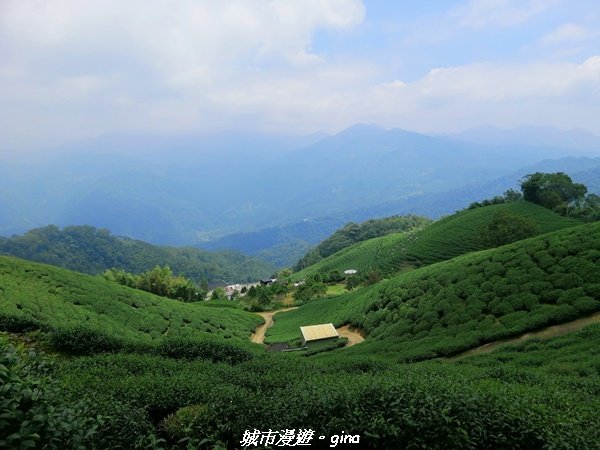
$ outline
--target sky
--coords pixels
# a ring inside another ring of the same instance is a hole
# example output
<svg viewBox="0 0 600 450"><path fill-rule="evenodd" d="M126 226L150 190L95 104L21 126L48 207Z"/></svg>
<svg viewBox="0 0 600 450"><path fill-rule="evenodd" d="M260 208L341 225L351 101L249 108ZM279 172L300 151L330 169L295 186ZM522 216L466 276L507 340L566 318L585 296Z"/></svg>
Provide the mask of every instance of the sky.
<svg viewBox="0 0 600 450"><path fill-rule="evenodd" d="M236 129L283 134L333 133L359 122L429 133L452 133L487 123L509 129L523 124L564 128L579 127L600 135L600 3L596 0L65 0L0 0L0 148L14 150L47 147L78 139L109 133L156 133L207 132Z"/></svg>

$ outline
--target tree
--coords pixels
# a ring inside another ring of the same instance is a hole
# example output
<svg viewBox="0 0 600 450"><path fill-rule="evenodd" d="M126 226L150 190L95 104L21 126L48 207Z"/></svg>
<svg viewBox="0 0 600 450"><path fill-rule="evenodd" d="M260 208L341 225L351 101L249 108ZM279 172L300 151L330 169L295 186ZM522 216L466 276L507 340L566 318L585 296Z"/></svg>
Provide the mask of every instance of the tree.
<svg viewBox="0 0 600 450"><path fill-rule="evenodd" d="M327 286L323 282L319 281L307 280L306 284L299 286L297 290L294 295L295 302L305 302L313 299L318 297L322 297L327 292Z"/></svg>
<svg viewBox="0 0 600 450"><path fill-rule="evenodd" d="M257 299L259 304L263 306L265 306L271 303L272 299L267 288L265 287L260 287L258 290Z"/></svg>
<svg viewBox="0 0 600 450"><path fill-rule="evenodd" d="M573 214L579 218L587 222L596 221L600 220L600 196L593 194L589 194L581 204L579 209Z"/></svg>
<svg viewBox="0 0 600 450"><path fill-rule="evenodd" d="M211 300L223 300L227 299L224 288L220 287L216 287L212 292L211 296Z"/></svg>
<svg viewBox="0 0 600 450"><path fill-rule="evenodd" d="M505 202L512 202L517 201L522 199L523 197L522 193L517 191L513 189L509 189L504 192L503 196L505 200Z"/></svg>
<svg viewBox="0 0 600 450"><path fill-rule="evenodd" d="M507 211L500 211L495 214L490 222L482 230L480 234L480 241L484 247L494 247L503 245L533 236L537 233L537 224L533 219L514 214Z"/></svg>
<svg viewBox="0 0 600 450"><path fill-rule="evenodd" d="M277 273L275 277L276 278L279 280L281 280L290 277L293 273L292 269L290 268L286 268L282 269L278 272Z"/></svg>
<svg viewBox="0 0 600 450"><path fill-rule="evenodd" d="M559 213L563 215L568 215L579 207L585 196L587 189L585 185L578 183L574 183L570 177L566 174L561 172L555 173L545 173L538 172L528 175L521 180L521 190L525 200L538 204Z"/></svg>
<svg viewBox="0 0 600 450"><path fill-rule="evenodd" d="M145 272L139 275L135 275L127 272L122 269L118 269L112 268L105 271L102 275L105 279L127 286L156 294L162 296L183 301L190 302L201 300L206 296L207 291L197 286L191 281L180 275L175 276L167 264L163 267L157 266L151 270Z"/></svg>

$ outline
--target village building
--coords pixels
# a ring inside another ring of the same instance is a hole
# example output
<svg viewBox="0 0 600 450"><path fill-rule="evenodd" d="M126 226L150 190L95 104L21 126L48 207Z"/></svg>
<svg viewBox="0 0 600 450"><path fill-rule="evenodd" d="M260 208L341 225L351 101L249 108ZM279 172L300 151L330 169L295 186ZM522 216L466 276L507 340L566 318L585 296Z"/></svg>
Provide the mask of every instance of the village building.
<svg viewBox="0 0 600 450"><path fill-rule="evenodd" d="M316 342L321 342L332 341L338 339L339 335L337 331L332 323L323 324L300 327L302 338L302 346L308 347L312 344Z"/></svg>
<svg viewBox="0 0 600 450"><path fill-rule="evenodd" d="M231 300L233 296L237 293L238 295L240 294L243 287L243 285L239 284L234 284L230 285L226 285L224 289L226 297Z"/></svg>

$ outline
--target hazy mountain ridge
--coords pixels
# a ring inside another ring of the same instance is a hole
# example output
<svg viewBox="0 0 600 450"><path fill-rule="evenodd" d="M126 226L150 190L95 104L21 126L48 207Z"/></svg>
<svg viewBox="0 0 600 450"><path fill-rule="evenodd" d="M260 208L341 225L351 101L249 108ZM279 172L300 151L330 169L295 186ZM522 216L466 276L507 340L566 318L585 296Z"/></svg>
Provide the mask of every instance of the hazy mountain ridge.
<svg viewBox="0 0 600 450"><path fill-rule="evenodd" d="M525 145L575 149L586 152L598 154L600 150L600 137L580 128L576 128L568 130L560 130L553 127L545 126L530 126L524 125L510 129L504 129L488 125L482 125L450 136L457 139L481 144L496 145Z"/></svg>
<svg viewBox="0 0 600 450"><path fill-rule="evenodd" d="M578 154L577 150L535 147L493 146L459 142L448 138L427 136L398 129L386 130L374 126L358 125L328 137L287 138L239 133L226 133L208 136L111 136L70 144L55 158L43 158L35 164L10 163L3 169L8 175L0 180L0 234L8 235L51 223L59 225L88 224L111 229L115 234L171 245L196 244L216 237L251 229L273 228L317 218L342 217L346 221L408 213L413 213L435 217L451 212L480 197L478 193L450 208L444 193L461 188L467 182L472 186L506 175L545 158Z"/></svg>
<svg viewBox="0 0 600 450"><path fill-rule="evenodd" d="M507 189L519 189L519 180L527 174L537 172L566 172L577 182L585 183L591 193L600 194L600 158L570 157L553 160L545 160L519 169L505 176L481 183L472 183L446 192L426 194L405 199L374 204L364 208L356 208L333 218L323 218L313 221L313 225L319 223L340 224L335 228L324 226L320 233L311 228L311 237L323 236L317 240L311 240L303 231L302 222L275 228L268 228L251 232L228 235L202 245L202 248L215 249L231 248L260 257L261 252L277 252L276 247L287 243L280 238L289 237L315 245L327 237L343 224L354 221L360 222L374 218L380 218L393 215L416 214L436 218L453 213L466 207L472 202L502 194ZM299 257L294 260L291 258L285 259L285 250L282 255L271 259L274 263L276 259L280 264L287 261L287 265L295 263ZM275 235L280 237L276 244L272 244Z"/></svg>

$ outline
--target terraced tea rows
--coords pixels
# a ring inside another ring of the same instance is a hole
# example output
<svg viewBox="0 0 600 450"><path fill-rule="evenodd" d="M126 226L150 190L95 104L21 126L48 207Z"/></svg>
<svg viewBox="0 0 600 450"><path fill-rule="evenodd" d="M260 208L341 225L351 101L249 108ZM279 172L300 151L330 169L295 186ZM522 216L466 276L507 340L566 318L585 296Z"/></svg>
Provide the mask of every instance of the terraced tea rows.
<svg viewBox="0 0 600 450"><path fill-rule="evenodd" d="M385 276L407 269L450 259L459 255L484 248L480 238L481 230L491 221L494 214L503 211L532 219L536 222L539 234L546 233L578 225L582 223L574 219L563 217L547 209L526 201L520 201L462 211L426 226L422 229L405 233L397 233L363 242L342 250L294 274L293 279L302 279L318 273L324 275L334 270L356 269L360 271L376 270Z"/></svg>
<svg viewBox="0 0 600 450"><path fill-rule="evenodd" d="M202 302L188 304L164 298L115 284L101 278L77 273L55 267L8 257L0 257L0 293L1 319L6 322L7 318L14 317L34 321L44 326L55 328L83 325L88 328L100 330L121 339L149 341L166 336L212 336L245 340L262 321L259 316L236 308L209 307Z"/></svg>
<svg viewBox="0 0 600 450"><path fill-rule="evenodd" d="M337 326L349 323L367 331L370 337L362 344L346 351L364 354L381 354L393 358L414 360L452 354L490 341L512 336L550 324L568 321L600 309L600 224L595 223L554 232L494 249L478 252L403 273L389 280L367 288L331 299L316 300L295 311L283 314L266 335L269 342L296 338L298 326L331 321Z"/></svg>

